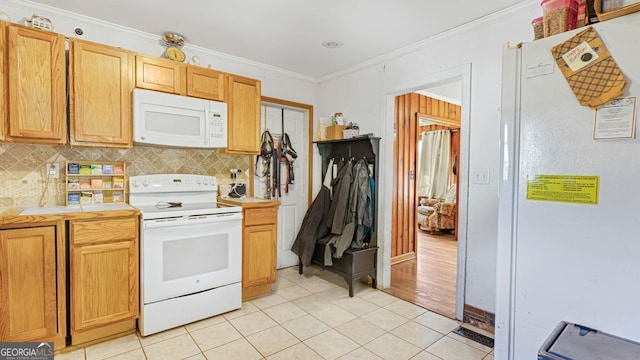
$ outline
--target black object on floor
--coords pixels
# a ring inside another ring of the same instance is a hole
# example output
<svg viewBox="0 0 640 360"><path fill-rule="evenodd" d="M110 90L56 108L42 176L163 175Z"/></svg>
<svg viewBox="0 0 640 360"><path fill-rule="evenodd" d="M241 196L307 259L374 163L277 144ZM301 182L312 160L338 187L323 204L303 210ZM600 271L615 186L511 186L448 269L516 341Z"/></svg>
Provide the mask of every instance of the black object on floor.
<svg viewBox="0 0 640 360"><path fill-rule="evenodd" d="M492 348L494 347L494 339L478 333L470 329L461 327L458 327L452 331L452 332L471 340L479 343L485 346Z"/></svg>

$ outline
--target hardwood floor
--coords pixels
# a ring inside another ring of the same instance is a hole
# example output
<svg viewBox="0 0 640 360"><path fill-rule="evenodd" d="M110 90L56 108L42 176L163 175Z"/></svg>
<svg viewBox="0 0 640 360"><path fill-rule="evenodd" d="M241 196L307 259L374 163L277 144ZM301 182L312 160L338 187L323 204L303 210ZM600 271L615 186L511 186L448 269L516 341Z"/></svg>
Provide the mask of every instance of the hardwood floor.
<svg viewBox="0 0 640 360"><path fill-rule="evenodd" d="M450 318L455 318L456 273L457 269L457 242L452 234L441 234L435 235L419 230L417 238L418 242L417 259L405 261L391 266L391 287L384 291L390 294Z"/></svg>

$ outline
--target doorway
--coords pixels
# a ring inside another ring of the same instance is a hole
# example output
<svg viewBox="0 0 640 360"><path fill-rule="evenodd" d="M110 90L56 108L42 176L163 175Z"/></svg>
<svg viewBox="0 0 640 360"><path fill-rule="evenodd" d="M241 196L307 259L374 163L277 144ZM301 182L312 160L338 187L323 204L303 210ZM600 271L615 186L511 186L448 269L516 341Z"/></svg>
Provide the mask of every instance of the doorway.
<svg viewBox="0 0 640 360"><path fill-rule="evenodd" d="M383 223L383 231L389 236L384 239L381 258L382 268L382 282L385 289L392 288L392 259L401 264L397 256L407 254L404 262L415 260L415 266L403 265L411 268L417 279L421 245L423 249L429 249L429 240L434 240L429 231L419 230L417 224L417 208L419 201L416 191L416 151L402 155L399 150L415 144L419 133L416 116L404 123L393 122L383 129L383 135L392 140L386 143L383 151L385 163L394 170L394 177L380 187L387 191L382 202L389 205L385 212L389 219ZM449 303L455 304L453 313L450 309L447 316L460 320L462 319L464 303L466 255L466 223L467 215L469 144L469 117L471 64L461 66L406 83L385 90L386 100L386 118L390 120L396 118L399 111L406 111L407 103L398 103L398 96L412 94L417 91L451 83L458 82L461 89L460 114L460 156L456 165L457 177L457 228L449 234L442 232L438 233L439 240L447 240L454 245L448 259L454 258L446 272L450 277L449 283L455 282L454 296L449 295ZM405 131L409 128L409 136L403 140L398 134ZM415 122L415 130L411 133L411 121ZM428 265L437 265L437 259L433 259ZM407 164L407 157L409 165L398 165L400 160ZM433 311L440 312L436 308L425 306ZM399 249L403 250L395 252L395 260L391 253ZM436 269L443 269L445 265L441 265ZM404 241L401 246L398 240Z"/></svg>
<svg viewBox="0 0 640 360"><path fill-rule="evenodd" d="M285 131L289 137L291 145L298 155L293 164L293 172L294 180L288 183L283 175L280 184L280 196L276 199L281 202L278 213L277 262L277 269L298 265L298 257L290 250L301 224L311 198L311 188L309 172L312 167L312 137L313 106L280 99L265 97L261 98L261 133L268 129L276 142ZM261 198L266 196L267 190L266 178L255 176L255 170L252 174L254 196ZM282 167L280 172L284 174L287 169ZM255 157L253 157L253 164L255 164Z"/></svg>

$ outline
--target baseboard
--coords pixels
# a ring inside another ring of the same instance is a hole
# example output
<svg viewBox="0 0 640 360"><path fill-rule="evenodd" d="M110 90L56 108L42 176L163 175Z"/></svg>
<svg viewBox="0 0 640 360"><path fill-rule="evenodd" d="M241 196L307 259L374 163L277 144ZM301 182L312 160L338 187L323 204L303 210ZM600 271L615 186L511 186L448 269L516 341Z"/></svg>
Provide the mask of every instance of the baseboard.
<svg viewBox="0 0 640 360"><path fill-rule="evenodd" d="M395 265L395 264L414 259L416 258L416 253L414 252L410 252L408 253L396 256L391 258L391 265Z"/></svg>

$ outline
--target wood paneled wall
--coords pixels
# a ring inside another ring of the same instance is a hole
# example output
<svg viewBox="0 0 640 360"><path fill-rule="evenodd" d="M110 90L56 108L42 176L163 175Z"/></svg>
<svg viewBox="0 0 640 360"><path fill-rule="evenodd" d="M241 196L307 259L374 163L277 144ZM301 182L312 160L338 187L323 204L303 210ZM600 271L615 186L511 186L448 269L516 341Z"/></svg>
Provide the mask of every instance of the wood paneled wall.
<svg viewBox="0 0 640 360"><path fill-rule="evenodd" d="M419 108L418 112L424 114L431 115L437 117L460 121L461 117L461 107L457 105L417 94L419 97Z"/></svg>
<svg viewBox="0 0 640 360"><path fill-rule="evenodd" d="M435 125L419 128L417 120L416 113L420 113L453 120L460 120L460 106L413 93L395 97L395 111L394 166L394 171L393 175L396 186L393 196L392 213L392 221L391 258L392 264L414 258L416 253L417 201L416 191L417 159L417 145L421 132Z"/></svg>
<svg viewBox="0 0 640 360"><path fill-rule="evenodd" d="M415 190L416 159L417 153L417 124L415 114L420 110L420 95L415 93L397 96L395 100L395 127L394 152L394 179L397 184L393 195L391 257L392 264L401 261L410 259L415 257L415 231L417 212Z"/></svg>

